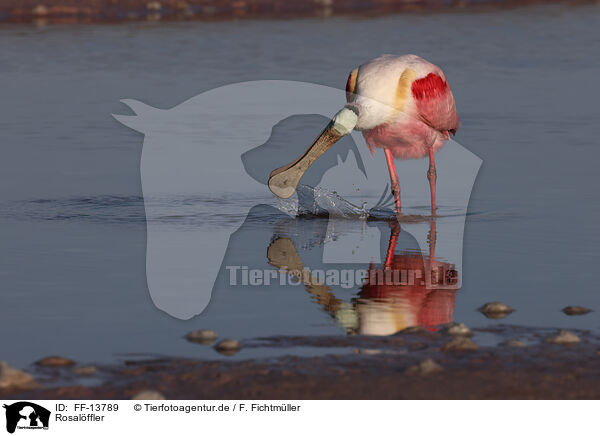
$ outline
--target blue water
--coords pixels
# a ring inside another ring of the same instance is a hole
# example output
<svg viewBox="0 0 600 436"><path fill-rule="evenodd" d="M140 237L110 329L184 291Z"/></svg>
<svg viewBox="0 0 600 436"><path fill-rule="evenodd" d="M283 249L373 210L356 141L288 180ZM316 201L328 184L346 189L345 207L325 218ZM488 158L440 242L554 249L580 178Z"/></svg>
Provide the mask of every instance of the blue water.
<svg viewBox="0 0 600 436"><path fill-rule="evenodd" d="M342 88L349 69L381 53L416 53L442 66L452 85L461 118L458 140L483 160L473 191L465 231L462 288L447 302L451 318L475 327L501 322L532 326L598 329L599 292L597 283L599 207L595 177L600 152L597 146L600 90L596 83L599 75L600 7L549 6L477 13L411 14L369 19L325 19L207 23L149 23L118 25L3 26L0 30L0 143L3 147L0 162L0 326L3 360L24 366L47 354L65 355L81 362L113 361L126 352L199 357L218 356L210 347L186 343L182 335L195 328L212 328L222 335L241 339L275 335L347 334L348 326L364 306L357 289L335 290L332 311L304 286L236 289L224 286L203 314L185 322L171 317L156 308L148 295L145 270L146 227L139 168L142 136L115 122L110 113L124 113L120 98L135 98L161 108L170 108L203 91L234 82L263 79L301 80ZM267 248L281 232L274 213L252 221L235 250L238 261L268 267ZM323 226L318 218L285 223L304 262L310 263ZM500 299L517 310L502 321L485 319L476 309L484 303ZM215 196L204 208L209 216L248 199ZM597 310L581 317L566 317L559 309L576 303ZM336 237L343 238L362 232L362 223L348 224ZM406 322L415 298L395 301ZM187 217L189 225L219 225L218 221ZM382 314L396 310L383 306Z"/></svg>

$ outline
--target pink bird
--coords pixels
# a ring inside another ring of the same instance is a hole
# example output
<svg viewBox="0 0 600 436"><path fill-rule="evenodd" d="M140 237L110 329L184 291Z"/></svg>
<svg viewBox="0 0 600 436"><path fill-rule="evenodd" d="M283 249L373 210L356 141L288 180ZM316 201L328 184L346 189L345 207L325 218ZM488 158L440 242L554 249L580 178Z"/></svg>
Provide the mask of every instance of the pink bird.
<svg viewBox="0 0 600 436"><path fill-rule="evenodd" d="M450 87L442 70L435 65L415 55L384 55L366 63L351 71L346 84L346 94L347 104L340 110L307 151L296 161L271 173L268 185L274 194L286 198L293 194L302 175L315 160L341 138L355 129L361 131L372 153L377 148L384 149L398 216L402 216L400 186L393 158L406 159L417 159L429 156L429 168L427 175L430 184L432 216L436 214L436 172L434 155L449 138L450 133L455 134L459 124L454 98Z"/></svg>

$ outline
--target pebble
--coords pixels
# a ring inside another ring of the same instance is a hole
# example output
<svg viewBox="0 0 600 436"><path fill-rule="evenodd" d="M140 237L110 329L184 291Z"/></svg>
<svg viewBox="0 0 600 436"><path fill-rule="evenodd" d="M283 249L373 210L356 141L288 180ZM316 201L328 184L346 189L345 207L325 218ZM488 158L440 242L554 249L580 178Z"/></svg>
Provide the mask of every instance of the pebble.
<svg viewBox="0 0 600 436"><path fill-rule="evenodd" d="M449 335L456 336L461 336L468 337L472 336L472 333L470 329L463 323L455 323L448 325L446 329L446 333Z"/></svg>
<svg viewBox="0 0 600 436"><path fill-rule="evenodd" d="M514 309L505 304L501 302L490 302L492 303L487 303L478 309L482 313L489 318L497 319L505 317L514 311Z"/></svg>
<svg viewBox="0 0 600 436"><path fill-rule="evenodd" d="M591 309L580 306L568 306L564 308L563 307L562 312L568 315L583 315L591 312L592 310Z"/></svg>
<svg viewBox="0 0 600 436"><path fill-rule="evenodd" d="M213 330L205 329L201 330L195 330L188 333L185 337L188 341L196 343L205 344L210 344L214 342L219 336Z"/></svg>
<svg viewBox="0 0 600 436"><path fill-rule="evenodd" d="M157 391L153 390L144 390L139 392L130 399L135 400L164 400L166 399L163 394Z"/></svg>
<svg viewBox="0 0 600 436"><path fill-rule="evenodd" d="M222 354L231 355L237 353L241 349L241 345L238 340L232 339L225 339L215 344L215 349Z"/></svg>
<svg viewBox="0 0 600 436"><path fill-rule="evenodd" d="M35 382L33 376L25 372L13 367L2 361L0 364L0 388L26 388L32 386Z"/></svg>
<svg viewBox="0 0 600 436"><path fill-rule="evenodd" d="M150 1L152 2L148 2L146 6L148 11L160 11L162 8L162 6L160 2L156 1Z"/></svg>
<svg viewBox="0 0 600 436"><path fill-rule="evenodd" d="M516 348L522 348L526 347L526 344L520 340L512 339L513 340L509 340L502 344L509 347Z"/></svg>
<svg viewBox="0 0 600 436"><path fill-rule="evenodd" d="M48 15L48 8L45 6L40 4L40 5L35 6L32 11L33 15L38 16L44 16Z"/></svg>
<svg viewBox="0 0 600 436"><path fill-rule="evenodd" d="M72 372L78 375L84 376L88 376L93 375L97 372L97 368L95 366L87 365L89 366L84 366L76 367L72 369Z"/></svg>
<svg viewBox="0 0 600 436"><path fill-rule="evenodd" d="M459 336L454 338L442 346L441 350L445 352L458 351L474 351L479 349L479 346L468 337L463 337Z"/></svg>
<svg viewBox="0 0 600 436"><path fill-rule="evenodd" d="M190 16L194 15L194 11L186 1L180 1L176 4L176 8L185 15Z"/></svg>
<svg viewBox="0 0 600 436"><path fill-rule="evenodd" d="M76 362L70 359L64 357L58 356L48 356L37 361L35 364L39 366L56 367L60 367L73 366Z"/></svg>
<svg viewBox="0 0 600 436"><path fill-rule="evenodd" d="M574 344L580 342L580 338L572 332L565 330L560 330L557 335L546 337L546 342L550 343L566 345L564 344Z"/></svg>
<svg viewBox="0 0 600 436"><path fill-rule="evenodd" d="M360 349L359 351L358 349L356 354L373 355L378 355L383 354L383 350L375 349Z"/></svg>
<svg viewBox="0 0 600 436"><path fill-rule="evenodd" d="M406 371L407 374L420 374L425 375L433 373L442 371L443 367L438 364L432 359L428 358L417 364L409 367Z"/></svg>

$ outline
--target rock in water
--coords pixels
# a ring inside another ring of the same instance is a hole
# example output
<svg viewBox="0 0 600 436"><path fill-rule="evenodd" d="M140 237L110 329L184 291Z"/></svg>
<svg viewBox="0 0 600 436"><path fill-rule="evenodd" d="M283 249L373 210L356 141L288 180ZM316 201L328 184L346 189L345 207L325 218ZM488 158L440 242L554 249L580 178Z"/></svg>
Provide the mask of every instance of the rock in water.
<svg viewBox="0 0 600 436"><path fill-rule="evenodd" d="M513 339L507 341L502 344L503 345L514 348L523 348L527 346L524 342L523 342L519 340Z"/></svg>
<svg viewBox="0 0 600 436"><path fill-rule="evenodd" d="M72 369L72 372L78 375L85 376L89 376L93 375L97 372L97 368L94 366L89 365L87 366L83 366L77 367Z"/></svg>
<svg viewBox="0 0 600 436"><path fill-rule="evenodd" d="M32 14L39 17L48 15L48 9L45 5L41 4L39 4L32 9Z"/></svg>
<svg viewBox="0 0 600 436"><path fill-rule="evenodd" d="M447 326L446 330L445 330L447 334L454 336L463 336L468 337L472 336L472 333L470 329L463 323L454 323Z"/></svg>
<svg viewBox="0 0 600 436"><path fill-rule="evenodd" d="M146 8L150 11L160 11L162 8L162 6L160 2L156 1L151 1L146 4Z"/></svg>
<svg viewBox="0 0 600 436"><path fill-rule="evenodd" d="M215 345L215 349L220 353L226 355L232 355L238 352L241 348L241 344L237 340L228 338L221 341Z"/></svg>
<svg viewBox="0 0 600 436"><path fill-rule="evenodd" d="M497 319L503 318L507 316L515 310L502 302L492 302L484 305L478 309L482 313L488 318Z"/></svg>
<svg viewBox="0 0 600 436"><path fill-rule="evenodd" d="M25 388L32 387L35 383L33 376L25 372L13 367L2 361L0 364L0 388Z"/></svg>
<svg viewBox="0 0 600 436"><path fill-rule="evenodd" d="M135 400L164 400L166 399L163 394L157 391L153 390L145 390L139 392L130 399Z"/></svg>
<svg viewBox="0 0 600 436"><path fill-rule="evenodd" d="M560 330L557 335L547 337L545 342L564 345L569 344L574 344L580 342L580 338L572 332L564 330Z"/></svg>
<svg viewBox="0 0 600 436"><path fill-rule="evenodd" d="M58 356L48 356L37 361L35 364L39 366L54 367L62 367L73 366L76 362L70 359L64 357Z"/></svg>
<svg viewBox="0 0 600 436"><path fill-rule="evenodd" d="M426 359L421 362L408 368L406 371L407 374L418 374L425 375L433 373L442 371L444 368L431 359Z"/></svg>
<svg viewBox="0 0 600 436"><path fill-rule="evenodd" d="M572 315L583 315L591 312L592 310L591 309L580 306L568 306L562 309L563 314L564 313L571 316Z"/></svg>
<svg viewBox="0 0 600 436"><path fill-rule="evenodd" d="M188 341L201 344L210 344L214 342L219 336L213 330L205 329L200 330L195 330L188 333L185 337Z"/></svg>
<svg viewBox="0 0 600 436"><path fill-rule="evenodd" d="M479 349L479 346L468 337L463 337L459 336L454 338L450 341L445 344L440 349L445 352L462 351L474 351Z"/></svg>

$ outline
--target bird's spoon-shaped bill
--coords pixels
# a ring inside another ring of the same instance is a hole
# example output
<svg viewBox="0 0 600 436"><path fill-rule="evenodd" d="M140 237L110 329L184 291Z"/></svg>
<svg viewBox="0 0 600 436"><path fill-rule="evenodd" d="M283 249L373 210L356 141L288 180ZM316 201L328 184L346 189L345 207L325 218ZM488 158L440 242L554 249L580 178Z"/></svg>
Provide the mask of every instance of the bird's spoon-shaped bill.
<svg viewBox="0 0 600 436"><path fill-rule="evenodd" d="M332 120L302 156L295 161L285 166L278 168L271 172L268 183L269 189L277 196L281 198L288 198L293 195L302 176L317 159L340 139L351 132L354 128L358 120L358 113L355 107L345 107L337 113Z"/></svg>

